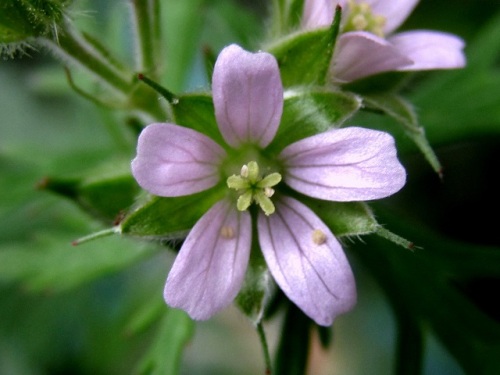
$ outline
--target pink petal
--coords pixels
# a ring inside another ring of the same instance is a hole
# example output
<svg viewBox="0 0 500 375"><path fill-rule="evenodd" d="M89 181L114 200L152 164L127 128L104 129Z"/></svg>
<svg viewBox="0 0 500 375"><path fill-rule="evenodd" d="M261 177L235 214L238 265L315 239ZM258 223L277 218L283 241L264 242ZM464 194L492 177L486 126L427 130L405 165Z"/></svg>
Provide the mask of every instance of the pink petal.
<svg viewBox="0 0 500 375"><path fill-rule="evenodd" d="M132 162L132 174L142 188L155 195L167 197L183 196L205 190L216 185L220 178L219 173L219 164L226 152L216 143L206 136L191 129L172 124L162 123L148 125L139 136L136 158Z"/></svg>
<svg viewBox="0 0 500 375"><path fill-rule="evenodd" d="M250 53L233 44L223 49L216 62L214 69L212 86L216 118L221 132L224 138L229 145L236 147L243 143L254 143L262 147L267 146L275 136L280 122L283 106L283 90L278 66L276 60L271 54L263 52L255 53Z"/></svg>
<svg viewBox="0 0 500 375"><path fill-rule="evenodd" d="M238 293L243 282L249 258L251 241L251 217L247 211L239 212L230 202L220 201L213 206L196 224L187 237L178 255L168 276L164 293L165 299L168 305L185 310L194 319L205 320L230 304Z"/></svg>
<svg viewBox="0 0 500 375"><path fill-rule="evenodd" d="M260 245L270 271L278 285L288 297L292 301L319 325L327 326L331 325L336 316L350 310L356 302L356 291L355 282L351 269L340 244L325 224L306 206L291 198L284 197L276 203L276 212L268 217L261 213L258 218L258 229Z"/></svg>
<svg viewBox="0 0 500 375"><path fill-rule="evenodd" d="M348 32L340 36L338 40L332 67L334 79L341 82L348 82L383 72L397 70L412 63L412 60L405 56L395 47L384 39L367 32L359 31L354 32Z"/></svg>
<svg viewBox="0 0 500 375"><path fill-rule="evenodd" d="M358 127L349 127L340 129L334 129L296 142L286 147L280 154L285 166L284 182L294 189L306 195L321 199L335 201L362 201L383 198L395 193L405 185L406 175L405 170L398 160L396 154L396 150L392 136L387 133Z"/></svg>
<svg viewBox="0 0 500 375"><path fill-rule="evenodd" d="M387 34L390 34L400 26L408 17L417 5L420 0L363 0L370 5L374 14L383 16L387 20L383 31Z"/></svg>
<svg viewBox="0 0 500 375"><path fill-rule="evenodd" d="M389 42L396 47L398 51L412 60L413 64L400 68L399 70L410 71L415 70L444 69L461 68L465 66L466 60L463 50L465 45L463 40L454 35L446 33L431 31L411 31L403 33L397 34L389 38Z"/></svg>
<svg viewBox="0 0 500 375"><path fill-rule="evenodd" d="M302 19L302 29L313 29L328 26L332 23L334 14L334 9L338 2L331 0L304 0L304 7ZM342 3L346 2L343 0Z"/></svg>

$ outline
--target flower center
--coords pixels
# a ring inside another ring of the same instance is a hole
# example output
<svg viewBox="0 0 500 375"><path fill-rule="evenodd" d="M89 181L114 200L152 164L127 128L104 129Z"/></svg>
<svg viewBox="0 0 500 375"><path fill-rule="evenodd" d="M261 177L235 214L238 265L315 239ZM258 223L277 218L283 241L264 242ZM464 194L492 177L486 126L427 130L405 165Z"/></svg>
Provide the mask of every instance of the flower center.
<svg viewBox="0 0 500 375"><path fill-rule="evenodd" d="M344 28L344 32L353 31L366 31L381 37L385 36L383 30L386 22L386 18L382 16L374 14L369 4L365 2L357 2L354 0L348 0L349 12Z"/></svg>
<svg viewBox="0 0 500 375"><path fill-rule="evenodd" d="M260 169L256 161L250 161L249 163L242 166L240 175L233 175L227 178L227 183L228 187L237 191L239 195L237 202L237 208L240 212L248 209L248 208L253 202L260 206L267 216L275 212L275 207L270 198L271 198L274 193L274 189L272 187L278 184L282 178L280 174L276 172L268 174L267 176L262 177L260 173Z"/></svg>

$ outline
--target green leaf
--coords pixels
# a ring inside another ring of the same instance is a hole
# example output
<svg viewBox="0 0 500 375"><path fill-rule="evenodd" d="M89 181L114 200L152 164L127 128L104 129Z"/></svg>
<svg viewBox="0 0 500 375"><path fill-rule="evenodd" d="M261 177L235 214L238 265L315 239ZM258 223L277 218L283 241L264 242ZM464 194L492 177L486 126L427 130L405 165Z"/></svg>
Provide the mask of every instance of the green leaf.
<svg viewBox="0 0 500 375"><path fill-rule="evenodd" d="M162 375L175 375L179 374L182 354L183 349L193 336L194 330L194 323L184 311L173 309L168 309L162 320L155 340L152 346L142 359L139 365L139 373L151 375L155 374Z"/></svg>
<svg viewBox="0 0 500 375"><path fill-rule="evenodd" d="M153 196L130 213L120 224L121 232L128 235L161 239L176 239L183 236L189 230L190 230L199 219L214 203L222 198L226 190L219 185L211 189L198 193L186 196L167 198Z"/></svg>
<svg viewBox="0 0 500 375"><path fill-rule="evenodd" d="M312 89L302 89L285 92L284 108L280 126L274 140L268 148L273 151L278 152L286 146L296 141L328 130L335 127L339 127L343 122L354 114L360 107L360 101L358 97L352 94L340 92L319 88Z"/></svg>
<svg viewBox="0 0 500 375"><path fill-rule="evenodd" d="M295 34L265 49L274 55L278 62L284 87L315 84L322 85L326 83L331 59L339 30L340 22L340 11L337 11L332 25L326 29L321 29Z"/></svg>
<svg viewBox="0 0 500 375"><path fill-rule="evenodd" d="M424 128L420 125L413 107L410 103L401 97L391 93L386 94L365 95L363 99L367 106L381 111L395 120L400 124L408 137L415 143L434 170L437 173L441 176L442 172L442 167L425 134Z"/></svg>

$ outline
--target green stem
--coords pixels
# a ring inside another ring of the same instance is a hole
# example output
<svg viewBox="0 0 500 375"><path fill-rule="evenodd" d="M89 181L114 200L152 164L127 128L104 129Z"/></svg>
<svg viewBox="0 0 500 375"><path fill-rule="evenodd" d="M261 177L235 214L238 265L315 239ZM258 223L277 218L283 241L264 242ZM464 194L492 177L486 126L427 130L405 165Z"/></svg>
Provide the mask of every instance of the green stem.
<svg viewBox="0 0 500 375"><path fill-rule="evenodd" d="M161 45L160 40L159 0L131 0L132 10L134 17L137 38L139 59L137 70L145 73L154 79L158 79L159 67L159 60L158 56L161 56L160 49Z"/></svg>
<svg viewBox="0 0 500 375"><path fill-rule="evenodd" d="M90 72L101 82L112 88L120 94L127 96L132 88L132 81L133 75L124 74L114 67L113 63L82 36L78 32L67 24L64 28L56 40L45 39L41 42L50 49L63 60L69 60L77 63Z"/></svg>
<svg viewBox="0 0 500 375"><path fill-rule="evenodd" d="M261 344L263 350L266 367L266 374L271 374L272 372L271 357L270 359L269 349L264 329L262 323L263 322L260 322L256 324L256 328L258 333Z"/></svg>

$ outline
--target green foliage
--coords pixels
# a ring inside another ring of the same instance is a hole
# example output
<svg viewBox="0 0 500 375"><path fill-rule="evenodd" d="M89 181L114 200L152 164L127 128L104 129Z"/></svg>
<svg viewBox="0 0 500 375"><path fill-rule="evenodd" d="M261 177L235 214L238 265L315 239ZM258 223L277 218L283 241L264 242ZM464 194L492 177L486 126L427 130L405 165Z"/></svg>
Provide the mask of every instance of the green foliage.
<svg viewBox="0 0 500 375"><path fill-rule="evenodd" d="M133 2L138 20L148 18L138 29L130 27L121 3L21 0L0 1L0 49L6 53L25 41L33 45L32 55L38 58L0 65L1 96L0 207L0 372L8 374L70 373L115 374L179 374L185 344L195 340L193 322L182 312L166 308L160 292L168 271L167 248L136 240L181 238L208 208L224 195L219 186L201 194L176 199L141 196L129 170L136 136L126 128L127 119L133 119L136 131L151 121L171 121L193 128L225 145L216 124L211 95L184 93L186 88L205 86L211 80L199 68L201 51L216 52L233 41L253 50L262 45L264 16L236 1L178 0ZM462 27L467 38L468 66L462 70L411 75L398 73L385 74L334 90L324 87L339 25L338 20L328 29L293 34L264 49L276 54L286 89L283 120L275 140L265 152L276 153L295 140L350 123L388 130L396 136L399 154L408 171L408 183L400 195L372 204L326 202L300 196L343 242L359 283L377 281L392 308L398 332L396 374L446 373L430 360L427 337L433 334L467 374L499 374L500 330L498 311L493 308L500 278L496 215L498 208L494 181L500 124L498 54L500 43L500 15L497 4L467 0L445 18L435 10L450 6L446 1L421 1L412 23L425 26L434 20L442 29ZM273 303L285 313L276 355L276 374L304 374L313 333L318 328L278 292ZM257 322L268 297L268 275L258 248L254 248L247 278L236 303L252 319ZM231 335L210 337L224 361L224 370L213 365L219 375L228 367L252 373L245 364L256 362L247 350L248 361L229 357L220 343L245 337L234 333L243 324L222 318L199 326L231 330ZM273 37L281 37L298 28L303 0L275 0ZM41 39L71 70L71 88L112 111L72 100L61 69L59 74L36 53ZM134 79L138 71L147 74L177 94L177 101L166 106L151 89ZM363 327L367 317L378 313L369 309L361 322L340 318L337 326L354 325L357 336L378 338L387 327ZM124 236L117 235L76 246L70 244L78 238L111 226L116 219ZM437 188L435 175L428 179L415 145L437 172L445 165L444 180ZM331 339L331 329L318 330L324 347L331 344L335 353L342 353L344 342ZM90 8L106 22L113 20L113 32L82 17ZM372 350L384 355L387 342L378 341ZM413 251L392 245L387 239L408 248L413 245L398 235L416 241ZM280 318L266 310L262 322ZM373 373L371 363L360 372ZM75 74L82 67L92 74ZM78 26L87 23L87 31L79 31ZM425 193L434 200L420 199ZM355 239L363 235L363 245Z"/></svg>

